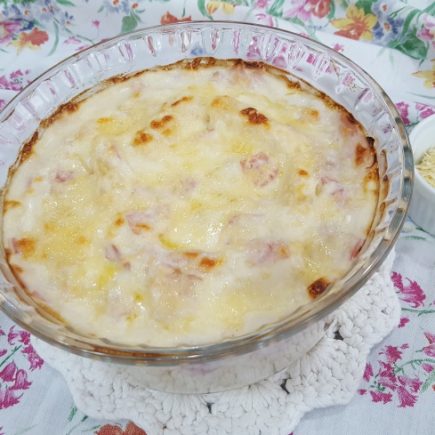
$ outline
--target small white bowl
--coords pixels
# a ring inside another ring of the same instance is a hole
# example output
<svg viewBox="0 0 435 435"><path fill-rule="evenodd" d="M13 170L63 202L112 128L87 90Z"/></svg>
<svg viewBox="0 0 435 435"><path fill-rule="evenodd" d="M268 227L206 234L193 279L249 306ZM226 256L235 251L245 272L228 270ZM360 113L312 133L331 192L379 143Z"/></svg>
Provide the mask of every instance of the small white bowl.
<svg viewBox="0 0 435 435"><path fill-rule="evenodd" d="M415 167L415 174L413 194L409 211L409 215L413 221L423 229L435 236L435 188L429 184ZM435 147L435 115L431 115L416 126L412 131L409 137L413 152L415 165L417 165L427 150L431 148Z"/></svg>

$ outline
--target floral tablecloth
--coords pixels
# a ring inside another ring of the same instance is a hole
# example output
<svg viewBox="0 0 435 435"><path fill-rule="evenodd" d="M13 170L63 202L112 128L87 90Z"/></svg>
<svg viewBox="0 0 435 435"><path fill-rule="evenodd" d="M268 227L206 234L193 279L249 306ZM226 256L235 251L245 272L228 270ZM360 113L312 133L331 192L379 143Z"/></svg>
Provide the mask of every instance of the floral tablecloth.
<svg viewBox="0 0 435 435"><path fill-rule="evenodd" d="M63 58L96 42L120 33L151 25L202 19L222 19L254 22L288 29L321 41L354 60L370 73L384 88L396 104L404 122L410 129L424 118L435 112L435 3L427 0L340 0L232 0L222 1L200 0L0 0L0 109L33 78ZM398 243L392 279L402 304L402 316L398 328L382 343L373 349L357 394L348 406L316 410L307 415L295 431L295 435L310 434L417 434L435 434L435 239L408 221ZM143 435L144 431L132 423L95 421L76 409L64 381L34 352L29 335L0 313L0 435L33 434L37 435L56 434Z"/></svg>

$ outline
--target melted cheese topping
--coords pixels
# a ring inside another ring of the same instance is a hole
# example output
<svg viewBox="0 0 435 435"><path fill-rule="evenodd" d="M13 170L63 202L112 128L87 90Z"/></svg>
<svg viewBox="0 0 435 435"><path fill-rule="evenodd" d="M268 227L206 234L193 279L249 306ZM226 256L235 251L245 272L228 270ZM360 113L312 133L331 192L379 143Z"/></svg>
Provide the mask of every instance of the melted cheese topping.
<svg viewBox="0 0 435 435"><path fill-rule="evenodd" d="M371 138L367 139L353 117L307 86L289 82L279 71L263 67L249 68L237 61L204 66L177 64L169 68L149 70L126 80L117 80L81 102L71 103L44 125L45 129L24 149L21 162L12 175L6 196L3 235L11 268L29 292L77 330L117 342L163 346L209 343L242 334L283 318L310 301L349 269L364 241L372 221L378 194L377 172Z"/></svg>
<svg viewBox="0 0 435 435"><path fill-rule="evenodd" d="M435 147L428 150L424 155L421 160L417 165L417 168L420 173L425 179L429 184L435 187Z"/></svg>

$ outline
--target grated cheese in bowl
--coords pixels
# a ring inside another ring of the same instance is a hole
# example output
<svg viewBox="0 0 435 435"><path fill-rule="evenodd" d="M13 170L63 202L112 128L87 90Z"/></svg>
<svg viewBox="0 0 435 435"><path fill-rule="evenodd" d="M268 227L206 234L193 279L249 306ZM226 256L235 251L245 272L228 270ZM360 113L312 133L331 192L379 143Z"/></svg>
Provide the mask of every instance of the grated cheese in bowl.
<svg viewBox="0 0 435 435"><path fill-rule="evenodd" d="M435 187L435 147L432 147L425 153L420 161L417 165L418 170L423 177L431 186Z"/></svg>

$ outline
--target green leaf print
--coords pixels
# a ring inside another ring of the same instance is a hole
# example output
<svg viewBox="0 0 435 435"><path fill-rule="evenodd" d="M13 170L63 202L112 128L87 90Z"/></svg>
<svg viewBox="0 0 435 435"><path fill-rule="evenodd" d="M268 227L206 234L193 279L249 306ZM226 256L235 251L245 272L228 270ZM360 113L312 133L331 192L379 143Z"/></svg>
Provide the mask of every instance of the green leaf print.
<svg viewBox="0 0 435 435"><path fill-rule="evenodd" d="M68 422L71 422L76 414L78 410L76 406L74 404L71 409L70 413L68 417Z"/></svg>
<svg viewBox="0 0 435 435"><path fill-rule="evenodd" d="M422 386L421 391L424 392L428 389L430 385L435 384L435 370L431 370L430 374Z"/></svg>
<svg viewBox="0 0 435 435"><path fill-rule="evenodd" d="M330 10L328 15L327 16L328 19L330 20L334 18L335 16L336 7L335 6L335 1L332 1L330 4Z"/></svg>
<svg viewBox="0 0 435 435"><path fill-rule="evenodd" d="M365 14L373 13L372 12L372 5L376 2L373 0L358 0L354 5L360 9L364 10Z"/></svg>
<svg viewBox="0 0 435 435"><path fill-rule="evenodd" d="M134 15L127 15L129 16L124 16L122 20L122 27L121 29L122 33L130 32L136 28L138 24L138 20L136 16Z"/></svg>
<svg viewBox="0 0 435 435"><path fill-rule="evenodd" d="M429 4L429 6L424 9L423 8L423 12L425 12L432 16L435 16L435 2L433 2Z"/></svg>
<svg viewBox="0 0 435 435"><path fill-rule="evenodd" d="M1 0L0 3L1 4L5 5L6 8L11 5L14 4L19 4L24 5L34 3L38 0Z"/></svg>
<svg viewBox="0 0 435 435"><path fill-rule="evenodd" d="M58 3L65 6L75 6L75 5L72 1L68 0L56 0L57 2Z"/></svg>
<svg viewBox="0 0 435 435"><path fill-rule="evenodd" d="M419 10L413 10L407 15L403 25L402 32L402 34L406 34L413 19L421 13Z"/></svg>
<svg viewBox="0 0 435 435"><path fill-rule="evenodd" d="M285 0L275 0L272 5L268 8L267 13L273 16L278 17L282 17L283 13L282 8L285 2Z"/></svg>
<svg viewBox="0 0 435 435"><path fill-rule="evenodd" d="M428 50L428 46L421 40L417 37L414 30L414 32L410 34L405 36L404 40L393 41L389 46L392 48L395 48L401 51L405 54L415 59L420 59L422 60L426 58Z"/></svg>
<svg viewBox="0 0 435 435"><path fill-rule="evenodd" d="M205 0L198 0L197 4L198 8L202 15L210 19L214 19L208 14L208 12L205 5Z"/></svg>

